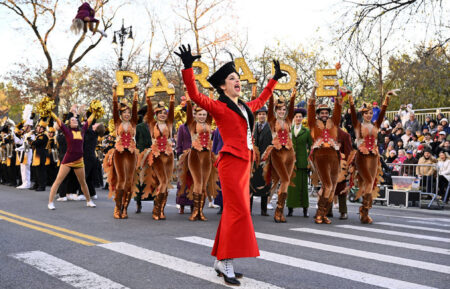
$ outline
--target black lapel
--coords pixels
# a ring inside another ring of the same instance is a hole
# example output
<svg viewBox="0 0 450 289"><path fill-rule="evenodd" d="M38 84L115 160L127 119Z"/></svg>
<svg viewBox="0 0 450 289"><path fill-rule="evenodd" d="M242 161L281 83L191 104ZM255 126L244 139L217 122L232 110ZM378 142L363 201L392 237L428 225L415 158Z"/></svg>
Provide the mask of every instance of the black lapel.
<svg viewBox="0 0 450 289"><path fill-rule="evenodd" d="M226 104L228 108L229 108L245 119L245 117L240 109L237 104L236 104L228 97L222 94L221 94L218 99L220 101ZM246 103L239 99L238 98L238 103L244 106L244 107L247 112L250 128L252 132L253 130L254 122L254 118L253 113L250 109L246 104Z"/></svg>

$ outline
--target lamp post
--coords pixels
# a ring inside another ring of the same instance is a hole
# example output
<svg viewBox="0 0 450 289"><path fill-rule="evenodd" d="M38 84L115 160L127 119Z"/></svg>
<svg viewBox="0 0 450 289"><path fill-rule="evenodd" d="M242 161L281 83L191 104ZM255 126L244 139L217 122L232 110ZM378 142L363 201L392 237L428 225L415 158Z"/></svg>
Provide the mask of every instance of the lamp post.
<svg viewBox="0 0 450 289"><path fill-rule="evenodd" d="M120 50L118 62L119 70L122 70L123 52L123 47L126 37L129 39L133 40L133 37L132 26L126 27L124 25L124 19L122 19L122 26L119 30L115 31L114 32L113 41L111 42L115 45L117 45L117 36L120 44Z"/></svg>

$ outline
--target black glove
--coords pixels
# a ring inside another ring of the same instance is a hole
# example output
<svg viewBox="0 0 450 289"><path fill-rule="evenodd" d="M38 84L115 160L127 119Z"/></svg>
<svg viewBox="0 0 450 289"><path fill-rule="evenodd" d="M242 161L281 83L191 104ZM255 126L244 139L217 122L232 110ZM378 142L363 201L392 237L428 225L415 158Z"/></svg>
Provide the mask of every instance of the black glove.
<svg viewBox="0 0 450 289"><path fill-rule="evenodd" d="M274 73L273 79L277 81L282 77L288 76L287 75L287 74L282 72L280 68L280 66L279 61L275 60L273 60L275 71L275 75Z"/></svg>
<svg viewBox="0 0 450 289"><path fill-rule="evenodd" d="M201 58L201 55L199 55L193 56L191 52L191 48L189 44L187 50L186 48L183 44L180 48L179 46L180 53L174 52L176 55L180 57L184 65L185 69L191 68L192 67L192 63L197 59Z"/></svg>

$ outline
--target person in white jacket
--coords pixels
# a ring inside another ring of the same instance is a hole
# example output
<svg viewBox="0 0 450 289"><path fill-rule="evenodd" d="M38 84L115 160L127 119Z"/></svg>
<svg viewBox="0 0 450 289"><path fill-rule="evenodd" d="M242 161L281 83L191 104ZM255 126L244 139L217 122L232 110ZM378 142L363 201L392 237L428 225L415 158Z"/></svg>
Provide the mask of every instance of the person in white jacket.
<svg viewBox="0 0 450 289"><path fill-rule="evenodd" d="M450 179L450 156L445 152L441 151L439 154L437 165L438 166L439 184L439 195L444 196L448 187ZM448 199L444 201L448 202Z"/></svg>
<svg viewBox="0 0 450 289"><path fill-rule="evenodd" d="M33 107L32 105L25 105L22 118L24 122L23 127L23 132L20 138L15 135L14 139L16 146L19 145L16 150L20 159L20 165L22 184L16 188L19 189L28 189L31 187L30 172L30 167L32 159L32 155L31 142L36 138L32 132L33 122L33 115L32 111Z"/></svg>

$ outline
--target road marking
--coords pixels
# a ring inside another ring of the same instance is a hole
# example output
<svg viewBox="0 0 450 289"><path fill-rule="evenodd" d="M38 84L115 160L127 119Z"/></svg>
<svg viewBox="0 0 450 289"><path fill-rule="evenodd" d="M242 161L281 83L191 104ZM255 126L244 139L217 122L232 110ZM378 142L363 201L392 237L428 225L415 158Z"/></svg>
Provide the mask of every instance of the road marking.
<svg viewBox="0 0 450 289"><path fill-rule="evenodd" d="M430 217L432 218L424 217L418 217L404 216L396 215L384 214L372 213L369 215L374 215L390 217L402 218L411 219L422 220L433 221L437 221L450 223L450 218L438 218Z"/></svg>
<svg viewBox="0 0 450 289"><path fill-rule="evenodd" d="M116 252L141 260L160 266L179 272L220 285L227 286L224 282L223 278L219 278L211 266L207 266L189 261L179 258L126 243L122 242L113 242L115 243L101 244L97 246ZM247 288L251 289L256 288L260 289L267 288L281 288L274 285L260 281L248 278L243 278L241 282L240 288Z"/></svg>
<svg viewBox="0 0 450 289"><path fill-rule="evenodd" d="M415 223L431 225L446 227L450 227L450 224L443 224L429 221L413 220L408 220L407 222L411 223Z"/></svg>
<svg viewBox="0 0 450 289"><path fill-rule="evenodd" d="M428 262L424 262L410 259L375 253L359 250L313 242L269 234L255 232L256 237L260 239L284 243L286 244L305 247L320 250L341 254L383 262L406 266L448 274L450 274L450 266L441 265Z"/></svg>
<svg viewBox="0 0 450 289"><path fill-rule="evenodd" d="M293 228L289 230L320 235L323 235L329 237L334 237L352 240L356 241L360 241L368 243L372 243L380 245L385 245L402 248L422 251L436 253L441 254L450 255L450 250L448 249L441 248L414 244L383 239L377 238L367 237L353 234L349 234L330 231L313 229L311 228Z"/></svg>
<svg viewBox="0 0 450 289"><path fill-rule="evenodd" d="M6 217L2 216L2 218L6 221L13 223L32 229L49 234L54 236L74 242L84 245L89 246L93 246L96 244L87 241L70 236L55 232L51 230L32 225L27 223Z"/></svg>
<svg viewBox="0 0 450 289"><path fill-rule="evenodd" d="M386 222L377 222L376 225L383 225L395 227L407 228L412 229L419 230L436 232L445 233L450 233L450 230L439 229L435 228L424 227L416 226L401 224L392 223Z"/></svg>
<svg viewBox="0 0 450 289"><path fill-rule="evenodd" d="M97 237L81 233L75 231L60 227L49 224L21 216L1 210L0 209L0 214L6 215L12 217L38 225L49 228L59 231L71 234L75 236L82 237L82 238L94 241L101 243L107 243L111 242Z"/></svg>
<svg viewBox="0 0 450 289"><path fill-rule="evenodd" d="M338 225L335 227L357 230L362 231L379 233L383 234L399 236L425 240L437 241L441 242L450 243L450 239L449 238L445 238L432 236L416 234L401 232L374 228L368 227L357 226L349 225Z"/></svg>
<svg viewBox="0 0 450 289"><path fill-rule="evenodd" d="M89 289L101 289L105 288L112 289L127 289L127 287L94 273L68 262L41 251L32 251L11 255L10 256L21 261L66 283L76 288Z"/></svg>
<svg viewBox="0 0 450 289"><path fill-rule="evenodd" d="M397 289L403 288L407 289L418 288L433 288L427 286L394 279L377 275L367 273L345 268L307 260L260 250L260 255L259 259L261 259L273 262L298 268L310 271L317 272L357 282L373 285L379 287ZM193 236L191 237L182 237L176 239L188 242L209 247L213 247L213 240L207 239L200 237Z"/></svg>

